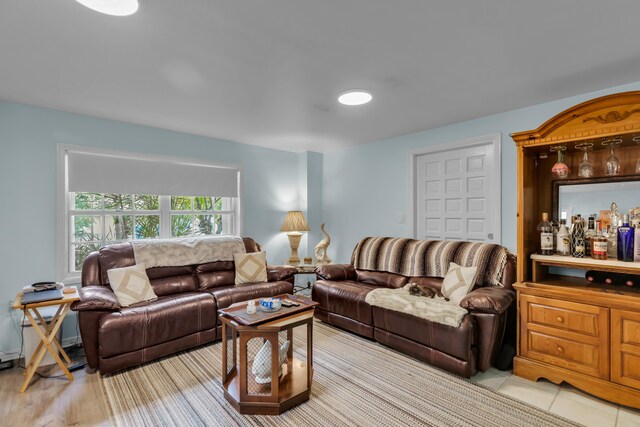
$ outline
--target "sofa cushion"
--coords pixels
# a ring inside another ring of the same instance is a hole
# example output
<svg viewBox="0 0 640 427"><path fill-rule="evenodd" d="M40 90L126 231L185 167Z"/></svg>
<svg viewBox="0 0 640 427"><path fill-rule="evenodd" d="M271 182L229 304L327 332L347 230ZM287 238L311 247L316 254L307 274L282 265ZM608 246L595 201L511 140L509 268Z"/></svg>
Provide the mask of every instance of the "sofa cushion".
<svg viewBox="0 0 640 427"><path fill-rule="evenodd" d="M169 277L165 277L151 280L151 285L158 296L163 296L186 292L193 292L197 290L196 279L194 275L190 274L191 275L185 275Z"/></svg>
<svg viewBox="0 0 640 427"><path fill-rule="evenodd" d="M293 284L283 281L265 282L249 284L237 286L230 286L215 288L208 291L216 300L217 309L225 308L237 302L266 297L274 296L282 294L293 294Z"/></svg>
<svg viewBox="0 0 640 427"><path fill-rule="evenodd" d="M335 281L342 280L356 280L356 275L355 268L350 264L327 264L317 266L315 270L318 279Z"/></svg>
<svg viewBox="0 0 640 427"><path fill-rule="evenodd" d="M254 253L237 253L233 254L235 267L235 285L242 285L248 283L254 283L267 282L268 280L266 265L266 252L258 252Z"/></svg>
<svg viewBox="0 0 640 427"><path fill-rule="evenodd" d="M191 266L181 266L177 267L155 267L147 269L147 274L151 281L152 280L178 276L184 276L193 275L195 269Z"/></svg>
<svg viewBox="0 0 640 427"><path fill-rule="evenodd" d="M478 270L477 267L462 267L451 261L449 270L448 270L442 282L441 291L444 297L455 303L459 304L466 295L470 292L474 285Z"/></svg>
<svg viewBox="0 0 640 427"><path fill-rule="evenodd" d="M378 286L355 281L333 281L321 280L315 282L312 291L313 300L319 303L320 308L333 313L356 320L357 321L369 325L373 325L371 306L365 302L366 295L372 290L378 288Z"/></svg>
<svg viewBox="0 0 640 427"><path fill-rule="evenodd" d="M136 264L132 247L130 243L126 242L101 247L99 250L99 261L103 284L108 284L109 280L107 271L111 269L131 266Z"/></svg>
<svg viewBox="0 0 640 427"><path fill-rule="evenodd" d="M112 269L108 270L108 274L110 285L117 299L119 304L123 307L129 306L136 303L153 300L157 298L152 287L146 272L144 264L139 264L132 266Z"/></svg>
<svg viewBox="0 0 640 427"><path fill-rule="evenodd" d="M463 360L471 360L471 347L476 344L476 330L474 318L467 314L459 327L452 327L422 319L411 315L378 307L373 307L373 321L375 327L440 351Z"/></svg>
<svg viewBox="0 0 640 427"><path fill-rule="evenodd" d="M235 267L233 261L218 261L195 266L196 279L198 289L203 290L224 286L234 285L235 275Z"/></svg>
<svg viewBox="0 0 640 427"><path fill-rule="evenodd" d="M133 305L105 315L100 319L99 328L99 351L102 359L152 346L179 338L215 327L216 307L214 298L209 293L183 293L170 296L161 297L154 301Z"/></svg>
<svg viewBox="0 0 640 427"><path fill-rule="evenodd" d="M408 277L392 273L362 270L356 270L356 281L389 288L402 288L407 282L407 278Z"/></svg>
<svg viewBox="0 0 640 427"><path fill-rule="evenodd" d="M451 261L463 266L477 266L479 273L476 280L476 286L503 286L503 273L509 257L508 249L496 244L475 242L418 240L403 238L379 237L368 237L361 240L356 247L352 257L355 268L360 270L383 271L410 276L427 276L444 277Z"/></svg>
<svg viewBox="0 0 640 427"><path fill-rule="evenodd" d="M235 274L234 270L230 270L226 271L216 271L204 273L198 273L197 278L198 286L200 290L204 290L211 289L224 286L231 286L235 284Z"/></svg>

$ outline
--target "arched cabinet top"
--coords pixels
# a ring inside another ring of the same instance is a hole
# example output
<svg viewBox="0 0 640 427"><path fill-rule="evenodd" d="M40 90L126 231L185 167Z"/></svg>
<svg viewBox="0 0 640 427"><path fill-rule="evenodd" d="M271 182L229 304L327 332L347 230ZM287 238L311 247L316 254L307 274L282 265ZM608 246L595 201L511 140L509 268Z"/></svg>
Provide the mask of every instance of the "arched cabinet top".
<svg viewBox="0 0 640 427"><path fill-rule="evenodd" d="M562 112L548 120L535 130L524 131L510 134L518 146L529 146L553 144L595 138L626 134L636 132L640 133L640 91L631 91L604 96L587 101L572 107Z"/></svg>

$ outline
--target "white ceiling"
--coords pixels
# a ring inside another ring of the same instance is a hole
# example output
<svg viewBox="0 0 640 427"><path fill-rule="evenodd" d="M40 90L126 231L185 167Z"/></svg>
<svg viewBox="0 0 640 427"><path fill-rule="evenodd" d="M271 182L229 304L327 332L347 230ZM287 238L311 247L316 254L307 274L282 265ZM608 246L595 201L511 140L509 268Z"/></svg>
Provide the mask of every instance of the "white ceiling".
<svg viewBox="0 0 640 427"><path fill-rule="evenodd" d="M139 12L129 17L114 17L98 14L71 0L0 0L0 99L292 151L327 151L426 129L634 81L640 80L640 2L632 0L448 0L140 0ZM335 99L342 90L361 87L374 93L374 102L362 107L342 107Z"/></svg>

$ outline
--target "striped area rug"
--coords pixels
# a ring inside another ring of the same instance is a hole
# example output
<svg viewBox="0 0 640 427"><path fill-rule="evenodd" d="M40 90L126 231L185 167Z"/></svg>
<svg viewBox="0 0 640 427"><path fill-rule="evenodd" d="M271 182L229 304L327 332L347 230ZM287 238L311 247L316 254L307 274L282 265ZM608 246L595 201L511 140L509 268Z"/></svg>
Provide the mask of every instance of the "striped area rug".
<svg viewBox="0 0 640 427"><path fill-rule="evenodd" d="M573 426L577 424L430 366L375 343L349 334L319 322L314 323L314 380L310 400L278 416L246 416L238 414L225 399L221 383L221 342L205 346L110 376L101 377L100 381L113 424L119 426L376 426Z"/></svg>

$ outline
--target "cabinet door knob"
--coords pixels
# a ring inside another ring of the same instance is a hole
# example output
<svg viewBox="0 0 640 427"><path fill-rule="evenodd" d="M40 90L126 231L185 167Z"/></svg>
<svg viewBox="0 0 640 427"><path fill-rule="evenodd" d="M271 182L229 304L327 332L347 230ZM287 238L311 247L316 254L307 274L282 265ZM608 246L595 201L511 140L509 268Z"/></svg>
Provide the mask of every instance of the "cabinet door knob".
<svg viewBox="0 0 640 427"><path fill-rule="evenodd" d="M564 321L563 317L558 316L556 320L558 321L556 322L563 323Z"/></svg>
<svg viewBox="0 0 640 427"><path fill-rule="evenodd" d="M558 346L556 350L557 350L557 353L563 353L564 351L564 349L562 347Z"/></svg>

